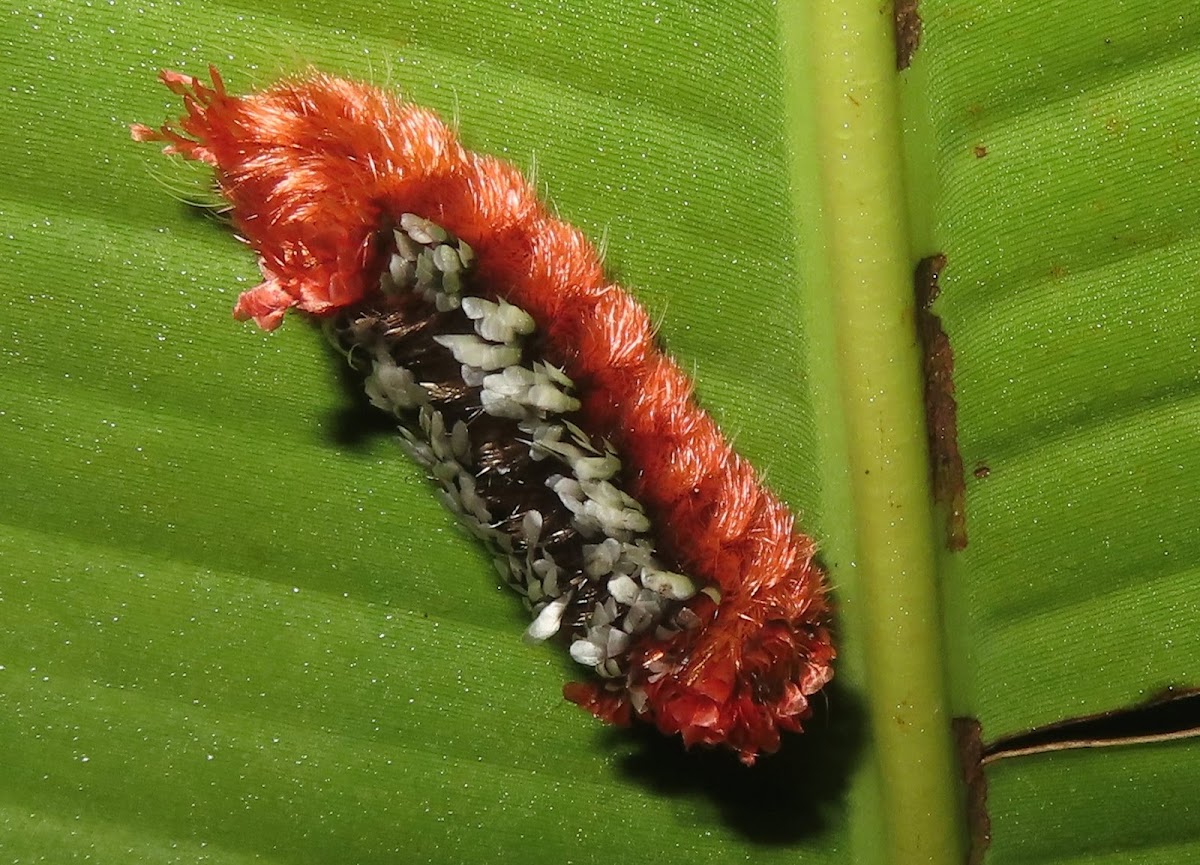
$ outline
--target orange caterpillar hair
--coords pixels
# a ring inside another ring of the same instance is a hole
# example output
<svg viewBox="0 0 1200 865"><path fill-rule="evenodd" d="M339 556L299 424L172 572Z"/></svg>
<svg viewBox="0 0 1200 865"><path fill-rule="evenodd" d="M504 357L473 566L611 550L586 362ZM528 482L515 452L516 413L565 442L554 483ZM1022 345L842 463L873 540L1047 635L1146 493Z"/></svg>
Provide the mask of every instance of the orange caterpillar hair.
<svg viewBox="0 0 1200 865"><path fill-rule="evenodd" d="M777 750L781 730L796 730L811 711L808 699L832 677L826 591L810 538L795 530L792 516L692 399L692 384L676 363L658 349L647 313L628 293L605 278L599 253L580 231L552 216L514 165L467 150L434 114L372 86L311 72L244 97L228 94L214 68L210 82L164 70L160 80L183 100L187 112L173 125L132 127L135 140L166 142L166 151L210 164L238 231L258 254L264 282L239 297L234 315L273 330L290 307L324 318L378 296L386 258L377 238L404 214L417 214L444 227L473 248L483 291L530 313L544 339L547 355L578 385L581 425L613 445L623 459L626 488L653 519L660 556L707 587L686 602L699 624L664 637L652 631L629 647L625 681L591 679L566 685L564 696L609 722L624 723L636 715L690 744L727 745L750 764L758 753Z"/></svg>

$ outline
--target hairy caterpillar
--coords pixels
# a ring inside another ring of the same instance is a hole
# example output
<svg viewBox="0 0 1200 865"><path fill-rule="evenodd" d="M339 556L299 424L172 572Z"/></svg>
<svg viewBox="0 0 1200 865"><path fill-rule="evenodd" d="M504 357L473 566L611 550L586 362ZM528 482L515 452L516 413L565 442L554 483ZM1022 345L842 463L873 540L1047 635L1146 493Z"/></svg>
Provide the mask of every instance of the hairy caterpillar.
<svg viewBox="0 0 1200 865"><path fill-rule="evenodd" d="M564 687L564 696L611 723L642 719L690 744L728 745L747 763L778 748L781 730L796 730L811 712L809 700L832 676L824 579L813 559L814 545L695 402L687 375L657 347L647 313L628 293L605 278L598 253L581 232L551 215L516 168L493 157L468 151L435 115L372 86L316 73L290 78L249 96L230 96L214 68L210 82L164 70L160 80L183 99L187 112L172 125L131 127L135 140L165 142L165 151L210 164L236 229L257 252L264 282L239 297L234 315L273 330L292 306L316 317L362 376L370 401L396 418L408 453L429 471L444 502L489 549L502 576L524 596L534 618L525 635L533 641L561 635L587 676Z"/></svg>

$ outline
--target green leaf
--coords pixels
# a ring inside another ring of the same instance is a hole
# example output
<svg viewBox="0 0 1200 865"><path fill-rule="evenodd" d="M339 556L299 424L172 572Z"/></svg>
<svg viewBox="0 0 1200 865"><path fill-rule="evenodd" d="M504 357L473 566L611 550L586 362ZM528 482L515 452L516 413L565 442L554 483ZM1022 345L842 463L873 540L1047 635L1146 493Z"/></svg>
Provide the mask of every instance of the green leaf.
<svg viewBox="0 0 1200 865"><path fill-rule="evenodd" d="M10 5L0 40L0 148L7 177L0 192L0 318L6 338L0 386L0 849L10 861L213 862L960 862L968 833L948 718L978 718L985 741L1136 704L1170 686L1195 686L1200 663L1198 360L1200 19L1186 2L922 2L923 38L907 72L895 74L888 5L830 0L708 5L559 2L132 4ZM754 769L647 734L606 729L559 698L570 659L520 642L524 613L380 427L358 412L320 335L297 319L270 336L230 320L233 299L258 280L252 253L182 201L196 180L129 139L128 124L173 117L179 102L153 80L160 66L199 74L214 62L237 93L308 65L389 85L456 121L467 144L529 168L562 215L605 244L610 272L649 306L670 349L695 375L701 400L818 539L838 597L839 678L803 735ZM1200 856L1200 829L1191 800L1194 740L1000 758L987 764L990 862L1180 862ZM940 510L930 499L912 283L915 261L938 251L947 256L936 309L953 347L958 444L966 470L966 550L945 552Z"/></svg>

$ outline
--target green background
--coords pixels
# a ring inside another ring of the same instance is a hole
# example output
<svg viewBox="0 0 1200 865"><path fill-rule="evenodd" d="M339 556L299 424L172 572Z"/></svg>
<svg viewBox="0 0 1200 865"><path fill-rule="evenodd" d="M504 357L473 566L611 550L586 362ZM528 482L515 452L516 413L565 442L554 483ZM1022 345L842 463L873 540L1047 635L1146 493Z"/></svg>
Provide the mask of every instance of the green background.
<svg viewBox="0 0 1200 865"><path fill-rule="evenodd" d="M0 25L0 698L0 859L6 862L956 862L965 830L952 779L918 755L951 752L944 716L927 715L912 751L888 738L894 687L913 685L952 714L979 718L986 741L1057 721L1129 706L1165 689L1198 684L1200 593L1200 290L1200 13L1188 3L924 2L924 40L908 72L892 75L886 6L865 3L269 2L110 2L12 4ZM648 305L669 348L696 377L700 399L819 541L839 601L840 675L803 735L750 771L720 753L691 754L649 733L608 730L559 698L570 659L519 641L525 615L376 420L363 413L318 334L297 318L270 336L230 320L233 299L258 281L252 253L184 202L198 179L128 139L130 122L160 123L180 106L153 78L161 66L199 74L212 62L238 93L312 65L397 89L456 123L467 146L505 156L535 175L544 196L606 249L609 271ZM1197 746L1186 740L1005 759L989 765L990 862L1183 862L1200 858ZM925 515L880 519L879 496L930 512L910 478L924 478L909 285L896 275L937 250L948 255L937 310L954 346L959 435L967 482L967 550L947 554ZM837 179L847 153L855 158L854 188Z"/></svg>

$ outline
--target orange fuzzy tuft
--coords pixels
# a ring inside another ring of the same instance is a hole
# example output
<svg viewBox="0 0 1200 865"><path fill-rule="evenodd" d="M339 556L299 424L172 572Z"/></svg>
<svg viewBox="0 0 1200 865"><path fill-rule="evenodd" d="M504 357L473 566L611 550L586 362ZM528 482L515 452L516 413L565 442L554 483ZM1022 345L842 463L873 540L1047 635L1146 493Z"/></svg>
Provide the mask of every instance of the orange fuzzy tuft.
<svg viewBox="0 0 1200 865"><path fill-rule="evenodd" d="M831 679L834 653L825 624L828 614L823 575L813 560L814 541L793 529L793 518L691 398L691 383L681 369L655 346L648 315L627 293L606 281L598 252L577 229L553 217L515 167L489 156L468 152L436 115L374 87L314 72L282 81L261 92L242 97L229 95L214 68L210 85L188 75L163 71L161 81L184 100L186 112L174 125L131 128L135 140L164 142L166 151L211 164L237 229L258 254L264 282L239 298L234 314L272 330L291 306L322 317L376 293L382 266L375 237L407 211L433 220L470 244L477 254L479 286L533 314L546 340L548 353L578 383L589 428L618 446L632 492L654 518L663 553L712 588L688 603L702 624L664 641L648 635L632 647L628 680L620 688L598 681L569 684L564 696L608 721L622 724L637 716L690 744L729 745L746 762L778 748L780 730L796 730L811 711L808 698Z"/></svg>

